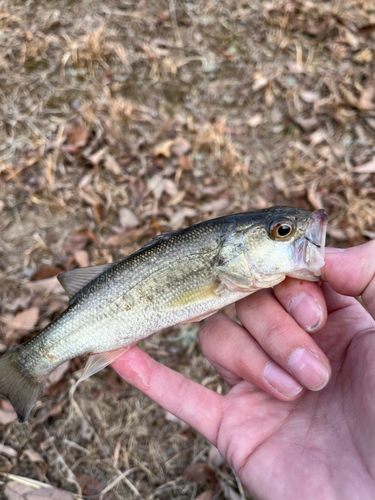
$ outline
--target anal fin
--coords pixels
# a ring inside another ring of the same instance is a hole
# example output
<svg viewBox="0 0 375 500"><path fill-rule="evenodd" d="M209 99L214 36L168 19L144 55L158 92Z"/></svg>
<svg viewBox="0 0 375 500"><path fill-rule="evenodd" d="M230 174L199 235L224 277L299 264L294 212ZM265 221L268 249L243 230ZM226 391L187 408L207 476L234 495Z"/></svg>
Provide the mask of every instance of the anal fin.
<svg viewBox="0 0 375 500"><path fill-rule="evenodd" d="M102 353L94 354L90 355L88 359L85 367L83 373L77 382L77 385L84 380L103 369L114 361L128 350L129 350L131 346L130 347L126 347L115 350Z"/></svg>

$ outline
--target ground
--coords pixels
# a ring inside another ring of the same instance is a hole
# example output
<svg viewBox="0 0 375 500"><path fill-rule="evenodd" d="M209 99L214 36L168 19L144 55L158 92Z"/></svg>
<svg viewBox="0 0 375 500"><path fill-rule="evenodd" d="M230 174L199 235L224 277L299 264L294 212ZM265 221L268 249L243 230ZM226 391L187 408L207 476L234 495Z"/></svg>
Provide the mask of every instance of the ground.
<svg viewBox="0 0 375 500"><path fill-rule="evenodd" d="M65 269L115 261L133 252L154 235L221 215L281 204L311 209L325 208L329 215L328 244L347 247L375 238L375 14L372 0L320 1L262 0L133 1L3 0L0 7L0 352L36 334L65 308L68 302L54 276ZM0 472L14 474L17 486L21 476L46 483L84 497L112 499L192 499L209 500L251 498L210 443L123 381L109 368L81 384L73 396L73 386L84 360L73 360L55 374L28 423L19 425L8 403L0 401ZM198 324L172 328L141 343L156 359L223 394L228 388L202 356L197 339ZM4 487L10 476L3 477L1 498L20 498ZM224 311L233 316L233 306Z"/></svg>

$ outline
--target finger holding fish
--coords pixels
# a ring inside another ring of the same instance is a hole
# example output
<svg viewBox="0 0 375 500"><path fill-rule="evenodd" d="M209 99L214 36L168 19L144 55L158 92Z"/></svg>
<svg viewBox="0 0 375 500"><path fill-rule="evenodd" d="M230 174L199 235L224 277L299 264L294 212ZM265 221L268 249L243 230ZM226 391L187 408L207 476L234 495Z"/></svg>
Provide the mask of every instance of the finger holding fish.
<svg viewBox="0 0 375 500"><path fill-rule="evenodd" d="M215 369L231 387L244 380L262 389L280 400L289 401L299 398L303 391L303 386L285 370L272 359L255 339L245 328L229 318L218 314L211 319L206 321L202 327L199 335L202 351Z"/></svg>
<svg viewBox="0 0 375 500"><path fill-rule="evenodd" d="M305 387L311 390L320 390L328 383L331 373L330 363L325 355L308 333L304 331L284 308L278 300L272 290L264 290L239 302L236 307L239 318L242 324L258 342L271 358L288 372ZM321 308L325 309L323 296L321 298ZM290 294L290 289L286 287L285 291Z"/></svg>
<svg viewBox="0 0 375 500"><path fill-rule="evenodd" d="M277 285L275 292L265 290L252 295L237 303L237 311L243 327L228 318L218 315L206 321L200 331L200 339L203 352L215 368L231 386L243 380L250 382L281 400L295 399L301 395L303 387L313 390L321 389L328 381L330 373L329 363L323 352L285 309L287 305L301 295L308 295L319 307L322 312L319 328L324 325L327 317L324 297L317 284L291 279L285 284ZM311 313L301 300L302 311L293 309L299 319L305 314L309 318L314 318L314 311ZM317 365L314 371L314 361Z"/></svg>

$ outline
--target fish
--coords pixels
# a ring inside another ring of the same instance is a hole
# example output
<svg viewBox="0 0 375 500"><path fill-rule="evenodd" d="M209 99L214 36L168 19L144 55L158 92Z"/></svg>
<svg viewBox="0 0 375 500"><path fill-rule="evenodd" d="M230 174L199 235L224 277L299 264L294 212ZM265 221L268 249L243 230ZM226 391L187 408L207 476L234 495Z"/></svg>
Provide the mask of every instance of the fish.
<svg viewBox="0 0 375 500"><path fill-rule="evenodd" d="M70 305L61 315L28 341L10 349L0 359L0 394L12 403L20 422L26 421L40 396L50 373L61 364L77 356L90 355L81 380L104 368L125 351L146 337L163 329L181 323L200 321L229 304L237 301L261 289L274 287L288 276L304 280L318 281L324 262L325 239L328 217L324 210L310 211L299 208L277 206L265 209L212 219L184 229L160 234L130 256L114 263L70 270L57 276L70 298Z"/></svg>

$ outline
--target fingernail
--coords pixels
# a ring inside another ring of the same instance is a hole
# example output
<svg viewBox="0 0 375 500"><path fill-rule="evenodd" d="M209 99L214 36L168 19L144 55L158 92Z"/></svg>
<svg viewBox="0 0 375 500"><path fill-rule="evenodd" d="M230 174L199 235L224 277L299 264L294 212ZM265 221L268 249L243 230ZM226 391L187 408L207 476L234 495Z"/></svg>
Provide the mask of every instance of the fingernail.
<svg viewBox="0 0 375 500"><path fill-rule="evenodd" d="M302 328L308 332L313 332L321 326L322 320L322 310L319 304L314 297L306 293L302 292L289 302L289 312Z"/></svg>
<svg viewBox="0 0 375 500"><path fill-rule="evenodd" d="M265 380L279 392L283 394L288 397L292 397L296 395L302 391L303 387L292 377L286 372L278 365L274 362L270 361L266 366L263 373Z"/></svg>
<svg viewBox="0 0 375 500"><path fill-rule="evenodd" d="M289 359L288 366L292 374L305 386L311 390L320 390L328 383L329 373L327 369L315 354L306 349L299 348L295 350Z"/></svg>

